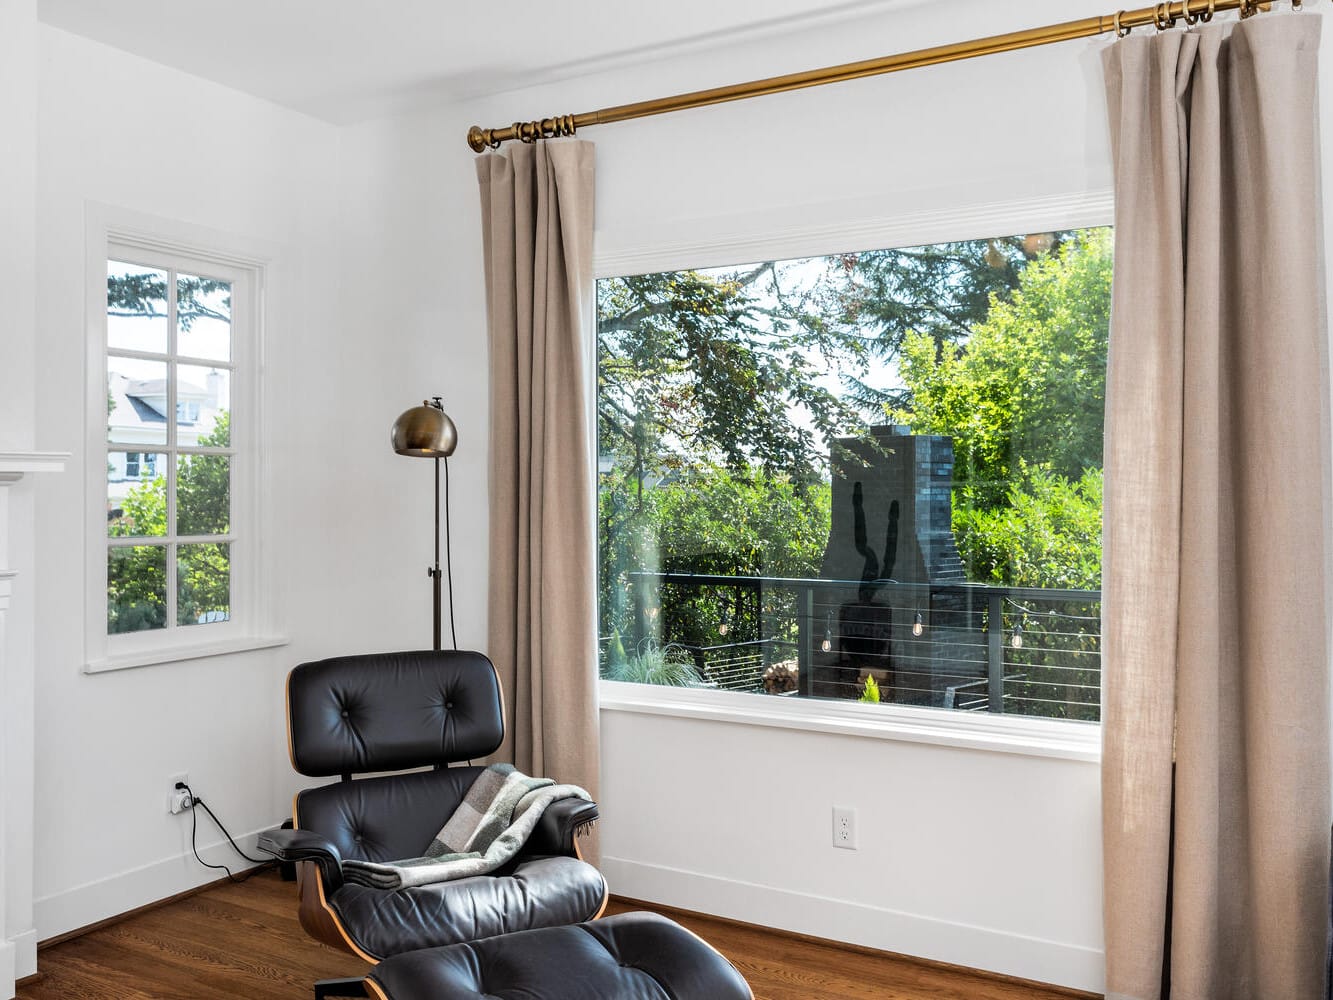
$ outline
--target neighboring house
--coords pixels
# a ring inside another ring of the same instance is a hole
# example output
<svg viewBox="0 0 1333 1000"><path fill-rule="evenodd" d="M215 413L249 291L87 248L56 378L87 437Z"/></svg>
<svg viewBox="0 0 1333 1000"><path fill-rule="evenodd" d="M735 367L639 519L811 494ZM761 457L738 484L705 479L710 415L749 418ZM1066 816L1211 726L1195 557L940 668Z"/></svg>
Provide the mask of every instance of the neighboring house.
<svg viewBox="0 0 1333 1000"><path fill-rule="evenodd" d="M165 471L160 465L167 435L167 382L163 379L138 380L110 371L108 383L110 413L108 418L109 440L124 446L144 445L141 451L113 450L108 453L108 508L115 508L137 482L152 479ZM215 428L218 417L228 408L224 377L215 370L209 372L205 388L180 380L177 385L176 428L178 446L191 447Z"/></svg>

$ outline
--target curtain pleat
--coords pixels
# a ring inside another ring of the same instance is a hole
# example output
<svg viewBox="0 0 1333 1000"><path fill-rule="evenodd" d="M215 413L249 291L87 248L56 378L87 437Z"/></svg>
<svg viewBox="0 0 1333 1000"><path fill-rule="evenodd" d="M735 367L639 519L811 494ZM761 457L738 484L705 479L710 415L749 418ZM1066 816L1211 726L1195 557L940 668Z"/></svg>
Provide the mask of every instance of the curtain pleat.
<svg viewBox="0 0 1333 1000"><path fill-rule="evenodd" d="M592 265L594 146L581 141L512 146L505 154L487 154L476 161L481 194L491 373L489 655L498 669L505 697L506 738L495 759L513 761L521 770L581 785L597 796L599 760L593 474L587 415L587 363L594 311Z"/></svg>
<svg viewBox="0 0 1333 1000"><path fill-rule="evenodd" d="M1103 606L1103 808L1107 996L1137 1000L1299 1000L1324 996L1330 815L1326 561L1328 509L1327 355L1316 98L1319 17L1269 15L1236 24L1122 39L1104 55L1116 184L1116 256L1107 391Z"/></svg>

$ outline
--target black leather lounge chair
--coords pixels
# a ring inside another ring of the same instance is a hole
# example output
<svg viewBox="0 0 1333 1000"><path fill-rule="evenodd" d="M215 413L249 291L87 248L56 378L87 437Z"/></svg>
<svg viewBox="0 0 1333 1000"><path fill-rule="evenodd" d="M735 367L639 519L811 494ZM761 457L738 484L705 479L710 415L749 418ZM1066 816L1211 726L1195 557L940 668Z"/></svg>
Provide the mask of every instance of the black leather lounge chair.
<svg viewBox="0 0 1333 1000"><path fill-rule="evenodd" d="M567 925L598 918L606 906L607 888L600 872L579 858L574 831L597 818L597 805L580 800L560 800L549 807L519 858L494 874L390 892L342 882L342 858L386 862L420 855L453 812L482 768L469 763L496 751L503 737L502 694L493 664L479 652L445 651L348 656L301 664L289 674L287 686L289 749L294 769L307 777L340 776L340 781L297 793L293 810L294 828L262 834L259 845L285 862L298 862L299 918L306 931L320 942L355 953L372 964L392 955L531 929ZM358 980L326 980L315 984L315 997L366 996L364 984Z"/></svg>

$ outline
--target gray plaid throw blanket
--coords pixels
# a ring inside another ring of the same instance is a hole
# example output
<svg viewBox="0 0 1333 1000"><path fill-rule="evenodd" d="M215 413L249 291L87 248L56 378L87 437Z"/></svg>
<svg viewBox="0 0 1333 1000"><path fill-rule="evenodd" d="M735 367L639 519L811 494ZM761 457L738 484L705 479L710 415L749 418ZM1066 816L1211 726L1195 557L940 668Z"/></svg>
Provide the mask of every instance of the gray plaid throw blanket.
<svg viewBox="0 0 1333 1000"><path fill-rule="evenodd" d="M476 779L463 800L421 857L381 863L348 859L341 864L345 881L379 889L393 890L486 874L501 867L513 858L528 838L548 806L558 799L574 797L592 801L586 790L573 785L557 785L549 779L528 777L508 764L489 765Z"/></svg>

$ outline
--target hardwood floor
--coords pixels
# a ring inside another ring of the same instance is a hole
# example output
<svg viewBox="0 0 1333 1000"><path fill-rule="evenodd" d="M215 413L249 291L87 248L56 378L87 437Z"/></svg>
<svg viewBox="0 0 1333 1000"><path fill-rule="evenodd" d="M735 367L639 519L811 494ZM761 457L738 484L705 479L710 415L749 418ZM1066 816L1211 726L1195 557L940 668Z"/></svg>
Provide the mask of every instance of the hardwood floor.
<svg viewBox="0 0 1333 1000"><path fill-rule="evenodd" d="M236 1000L309 1000L315 979L362 974L367 967L360 960L317 944L305 936L296 919L295 885L282 882L275 872L265 872L240 885L223 884L44 949L39 954L40 978L19 988L18 1000ZM742 924L654 907L704 937L731 959L750 982L758 1000L1063 1000L1088 995L1036 986L859 949L851 949ZM607 912L649 907L616 900Z"/></svg>

